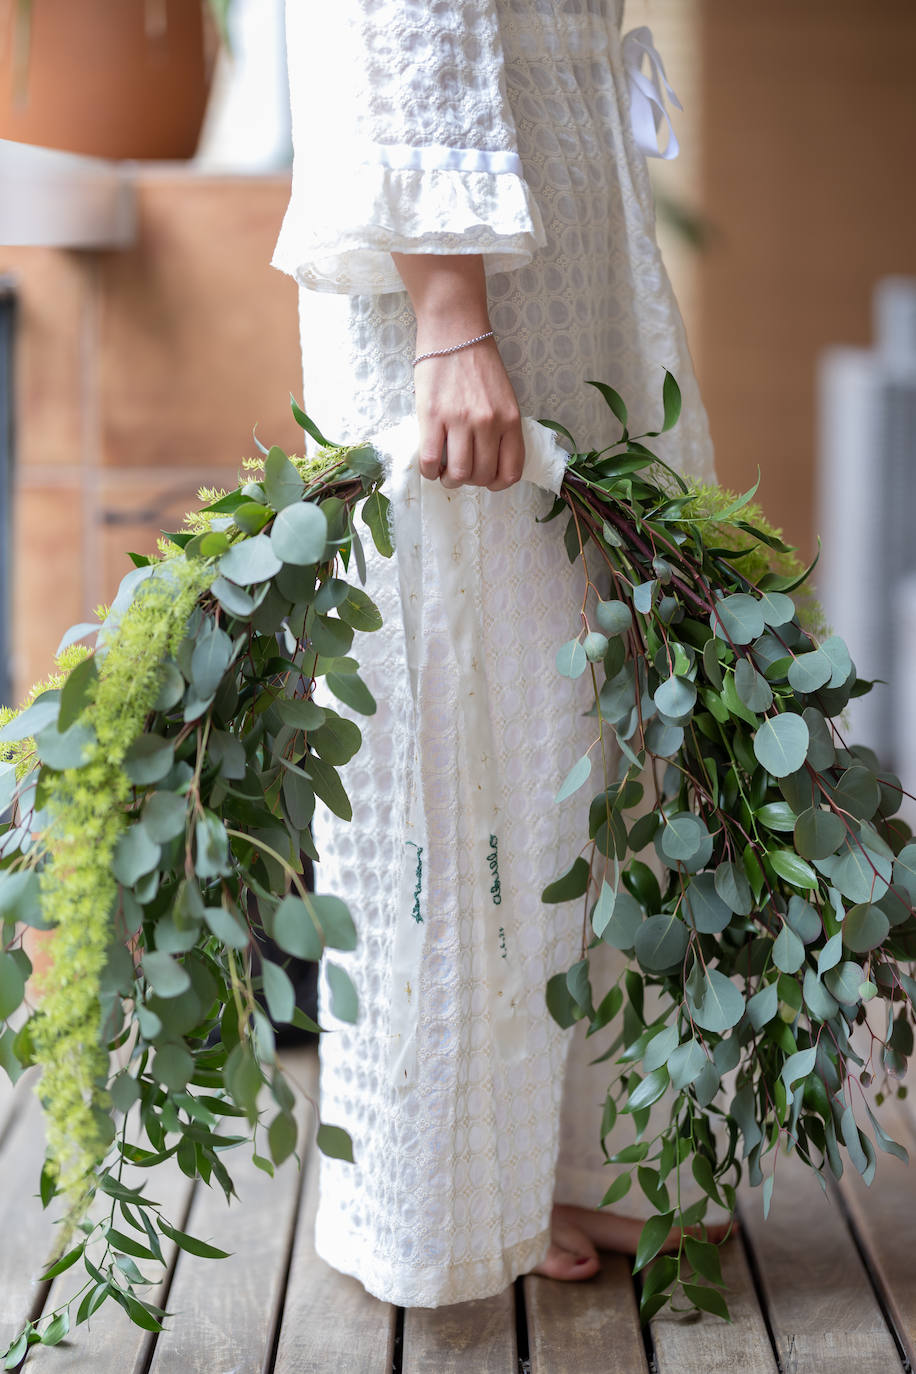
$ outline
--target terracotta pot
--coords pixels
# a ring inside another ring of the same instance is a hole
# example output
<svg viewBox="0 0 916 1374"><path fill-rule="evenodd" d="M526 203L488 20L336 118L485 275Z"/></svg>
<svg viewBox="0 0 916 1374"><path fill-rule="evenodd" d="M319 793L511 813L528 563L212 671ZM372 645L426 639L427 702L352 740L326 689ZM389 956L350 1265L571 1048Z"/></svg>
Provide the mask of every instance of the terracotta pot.
<svg viewBox="0 0 916 1374"><path fill-rule="evenodd" d="M205 27L202 0L32 0L26 61L16 41L23 31L19 0L0 0L0 138L118 159L185 159L195 151L205 110L212 67L212 35Z"/></svg>

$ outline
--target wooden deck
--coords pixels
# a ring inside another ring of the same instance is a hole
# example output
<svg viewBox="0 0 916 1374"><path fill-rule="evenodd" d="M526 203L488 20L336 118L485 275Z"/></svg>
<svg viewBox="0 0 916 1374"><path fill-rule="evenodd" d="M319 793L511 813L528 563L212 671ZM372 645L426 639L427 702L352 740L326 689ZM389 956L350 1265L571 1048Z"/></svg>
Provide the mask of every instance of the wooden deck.
<svg viewBox="0 0 916 1374"><path fill-rule="evenodd" d="M780 1156L771 1216L764 1221L760 1190L741 1189L741 1231L722 1251L733 1325L709 1316L687 1320L661 1314L644 1334L637 1321L637 1282L626 1257L609 1255L595 1280L565 1284L529 1276L495 1298L448 1308L397 1310L368 1296L357 1282L339 1275L316 1258L310 1238L316 1198L314 1160L307 1157L301 1173L291 1161L271 1180L240 1158L234 1170L241 1201L228 1208L221 1194L162 1170L154 1192L174 1221L233 1254L229 1260L213 1261L172 1254L155 1300L175 1314L159 1338L140 1331L110 1302L56 1349L34 1348L23 1367L30 1374L383 1374L707 1374L739 1370L745 1374L882 1374L916 1367L916 1187L907 1166L883 1153L870 1190L855 1176L845 1178L828 1200L792 1156ZM35 1196L42 1127L40 1114L26 1084L0 1091L0 1339L4 1346L23 1320L60 1300L77 1270L43 1286L28 1279L42 1270L51 1227ZM888 1130L916 1156L916 1119L905 1102L883 1107ZM314 1093L316 1066L313 1052L291 1056L291 1070Z"/></svg>

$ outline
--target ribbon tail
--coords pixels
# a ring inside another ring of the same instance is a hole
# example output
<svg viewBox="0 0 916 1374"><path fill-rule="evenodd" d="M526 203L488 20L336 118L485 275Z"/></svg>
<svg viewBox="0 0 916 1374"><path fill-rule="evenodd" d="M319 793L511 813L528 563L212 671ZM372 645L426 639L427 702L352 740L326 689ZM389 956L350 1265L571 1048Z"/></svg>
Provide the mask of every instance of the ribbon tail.
<svg viewBox="0 0 916 1374"><path fill-rule="evenodd" d="M645 26L640 26L629 31L622 40L621 50L629 84L631 126L637 146L646 156L670 160L677 156L680 147L664 98L680 111L683 107L667 78L663 62L654 44L651 30ZM667 124L668 136L664 151L660 149L659 135L663 122ZM642 69L644 58L649 60L650 75L646 75Z"/></svg>

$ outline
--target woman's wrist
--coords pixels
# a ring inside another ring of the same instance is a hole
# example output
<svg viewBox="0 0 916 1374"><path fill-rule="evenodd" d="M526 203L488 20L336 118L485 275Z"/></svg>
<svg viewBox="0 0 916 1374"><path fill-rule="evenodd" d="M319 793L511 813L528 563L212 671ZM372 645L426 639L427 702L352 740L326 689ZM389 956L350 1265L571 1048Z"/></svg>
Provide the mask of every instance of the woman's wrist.
<svg viewBox="0 0 916 1374"><path fill-rule="evenodd" d="M417 319L417 353L446 348L491 330L482 255L396 254L392 257L405 285Z"/></svg>

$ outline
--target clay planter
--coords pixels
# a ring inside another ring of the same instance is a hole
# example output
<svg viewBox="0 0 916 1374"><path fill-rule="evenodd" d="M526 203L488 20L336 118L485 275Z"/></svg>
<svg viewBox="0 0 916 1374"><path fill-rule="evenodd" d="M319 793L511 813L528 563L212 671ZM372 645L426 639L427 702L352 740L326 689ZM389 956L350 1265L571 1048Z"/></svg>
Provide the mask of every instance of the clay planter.
<svg viewBox="0 0 916 1374"><path fill-rule="evenodd" d="M184 159L194 154L206 105L214 46L212 33L206 30L202 0L31 0L31 23L23 29L21 0L0 0L0 138L118 159ZM28 33L27 59L17 52L17 39Z"/></svg>

